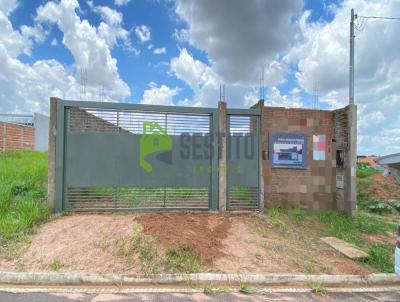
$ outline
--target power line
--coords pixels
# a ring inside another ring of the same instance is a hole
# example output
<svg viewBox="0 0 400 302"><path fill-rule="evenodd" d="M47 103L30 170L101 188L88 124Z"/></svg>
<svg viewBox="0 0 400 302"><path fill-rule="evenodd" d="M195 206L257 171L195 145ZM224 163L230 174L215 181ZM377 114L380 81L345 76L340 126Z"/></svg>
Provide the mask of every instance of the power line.
<svg viewBox="0 0 400 302"><path fill-rule="evenodd" d="M357 18L372 19L379 19L394 20L400 20L400 17L392 17L376 16L358 16L357 14Z"/></svg>

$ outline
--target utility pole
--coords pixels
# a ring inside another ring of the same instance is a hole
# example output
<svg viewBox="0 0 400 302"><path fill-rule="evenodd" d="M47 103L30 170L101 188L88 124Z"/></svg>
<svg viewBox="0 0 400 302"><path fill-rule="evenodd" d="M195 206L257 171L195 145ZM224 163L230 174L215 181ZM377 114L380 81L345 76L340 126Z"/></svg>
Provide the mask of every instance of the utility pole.
<svg viewBox="0 0 400 302"><path fill-rule="evenodd" d="M354 44L355 40L354 29L354 21L357 17L358 16L354 14L354 9L351 9L350 33L350 54L349 75L349 104L354 104Z"/></svg>

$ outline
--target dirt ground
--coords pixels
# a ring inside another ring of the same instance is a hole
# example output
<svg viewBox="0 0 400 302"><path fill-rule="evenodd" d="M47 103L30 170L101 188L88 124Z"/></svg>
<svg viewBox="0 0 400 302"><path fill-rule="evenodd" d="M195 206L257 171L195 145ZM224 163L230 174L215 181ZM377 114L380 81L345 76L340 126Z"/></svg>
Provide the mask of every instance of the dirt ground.
<svg viewBox="0 0 400 302"><path fill-rule="evenodd" d="M394 176L388 176L386 177L378 173L371 176L373 181L365 186L364 192L373 198L380 201L386 201L396 199L400 199L400 184L398 184Z"/></svg>
<svg viewBox="0 0 400 302"><path fill-rule="evenodd" d="M340 274L366 274L372 272L360 264L343 257L321 242L318 223L311 217L306 219L296 228L287 229L274 225L264 216L252 214L165 213L130 214L79 214L62 216L41 226L28 242L12 251L0 253L0 270L81 272L102 273L138 273L142 272L139 256L134 254L129 262L120 255L119 242L131 239L140 229L144 236L150 236L157 239L160 250L183 244L190 245L201 260L202 266L201 271L233 273L285 273Z"/></svg>

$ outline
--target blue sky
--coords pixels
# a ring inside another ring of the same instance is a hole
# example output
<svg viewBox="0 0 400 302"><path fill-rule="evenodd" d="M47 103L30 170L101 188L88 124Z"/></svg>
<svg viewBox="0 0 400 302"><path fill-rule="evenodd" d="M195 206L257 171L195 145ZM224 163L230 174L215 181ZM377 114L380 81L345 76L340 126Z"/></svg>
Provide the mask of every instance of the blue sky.
<svg viewBox="0 0 400 302"><path fill-rule="evenodd" d="M181 43L174 38L174 33L186 26L185 22L178 19L174 11L175 5L174 1L131 1L123 6L116 5L113 1L94 0L93 4L97 6L107 6L118 11L123 14L123 27L131 31L130 37L141 54L135 55L118 46L112 49L112 54L117 60L118 72L131 89L132 95L123 101L136 103L140 102L144 90L148 89L150 81L160 85L164 84L170 87L179 87L179 94L175 96L174 100L193 98L193 91L189 86L169 73L168 65L171 58L178 56L181 48L185 47L194 58L208 64L207 53L187 43ZM56 27L51 27L44 43L40 43L33 48L31 55L21 55L21 61L31 64L38 60L56 59L66 65L74 65L74 58L62 43L63 33ZM9 19L15 28L24 25L33 26L36 9L45 2L41 0L22 1ZM309 0L304 2L304 10L311 10L311 21L325 21L333 18L327 9L328 4L338 4L340 1L315 1ZM87 1L79 1L80 9L77 14L83 19L87 19L93 26L98 26L101 21L101 16L90 8ZM151 33L151 39L143 44L134 33L134 28L141 25L149 26ZM278 85L282 93L287 93L296 86L293 69L286 83ZM166 53L158 54L153 54L153 48L166 48ZM309 93L302 94L306 102L310 97ZM55 39L59 42L55 47L50 44ZM148 49L149 45L153 45L152 49ZM325 103L320 105L325 108ZM254 85L258 84L256 79Z"/></svg>
<svg viewBox="0 0 400 302"><path fill-rule="evenodd" d="M0 5L0 60L5 63L0 68L0 112L48 112L48 97L54 96L67 98L153 104L216 107L219 96L219 84L225 84L228 106L247 108L256 102L259 96L258 90L262 67L265 71L266 105L290 107L314 107L312 95L318 94L318 109L332 109L345 106L348 99L348 26L350 9L354 8L361 15L391 15L400 9L399 1L389 0L348 0L344 1L290 0L273 1L255 0L246 1L226 0L217 1L173 0L79 0L44 1L1 0ZM400 93L400 59L395 49L400 23L368 21L363 31L356 33L356 101L359 111L358 127L360 152L382 154L399 151L400 139L399 97ZM81 69L87 73L87 95L81 96Z"/></svg>

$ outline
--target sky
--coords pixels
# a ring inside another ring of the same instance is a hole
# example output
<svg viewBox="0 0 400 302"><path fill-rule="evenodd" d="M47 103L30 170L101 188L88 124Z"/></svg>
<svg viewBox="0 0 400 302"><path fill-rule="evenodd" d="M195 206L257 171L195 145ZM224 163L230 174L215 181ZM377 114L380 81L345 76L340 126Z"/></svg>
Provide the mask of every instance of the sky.
<svg viewBox="0 0 400 302"><path fill-rule="evenodd" d="M349 20L351 7L360 16L381 16L400 17L400 0L279 0L274 1L258 0L110 0L66 0L54 1L32 0L0 0L0 113L26 113L35 112L48 114L50 95L66 99L167 105L217 107L220 83L225 85L225 97L229 108L248 108L258 101L261 75L264 69L265 105L298 108L337 109L348 104ZM358 154L384 155L400 151L400 54L398 46L400 35L400 21L357 18L356 23L355 74L355 101L358 106ZM86 94L80 91L86 86Z"/></svg>

